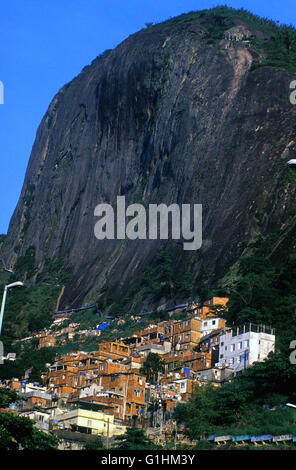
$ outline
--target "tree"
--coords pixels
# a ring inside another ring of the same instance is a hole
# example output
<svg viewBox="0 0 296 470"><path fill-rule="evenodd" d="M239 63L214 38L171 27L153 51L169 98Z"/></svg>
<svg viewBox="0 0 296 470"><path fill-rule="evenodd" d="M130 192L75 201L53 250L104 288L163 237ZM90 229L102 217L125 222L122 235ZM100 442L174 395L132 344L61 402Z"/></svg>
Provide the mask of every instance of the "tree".
<svg viewBox="0 0 296 470"><path fill-rule="evenodd" d="M1 388L0 389L0 408L6 408L11 404L16 402L22 398L17 394L17 392L13 390L8 390Z"/></svg>
<svg viewBox="0 0 296 470"><path fill-rule="evenodd" d="M46 433L37 429L37 428L33 427L29 435L28 435L23 439L22 444L25 450L56 450L58 443L58 439L54 436Z"/></svg>
<svg viewBox="0 0 296 470"><path fill-rule="evenodd" d="M115 437L116 444L114 448L122 450L135 450L156 449L161 448L153 444L151 440L147 438L144 431L135 427L130 427L132 428L127 428L126 432L123 434Z"/></svg>
<svg viewBox="0 0 296 470"><path fill-rule="evenodd" d="M164 366L165 362L158 354L150 352L148 355L146 360L140 370L140 372L144 374L145 375L148 382L154 383L157 381L157 377L158 373L163 371Z"/></svg>
<svg viewBox="0 0 296 470"><path fill-rule="evenodd" d="M87 450L101 450L105 449L105 448L101 439L101 438L98 437L95 441L86 442L84 446L84 449Z"/></svg>
<svg viewBox="0 0 296 470"><path fill-rule="evenodd" d="M228 288L229 301L223 315L229 325L233 324L237 325L248 322L261 323L275 328L276 334L276 350L287 356L289 355L289 346L291 341L296 338L296 254L289 254L279 266L274 263L271 256L275 245L278 241L278 237L273 234L265 238L259 236L251 243L247 254L239 260L232 272L235 276Z"/></svg>
<svg viewBox="0 0 296 470"><path fill-rule="evenodd" d="M58 438L40 431L34 427L34 421L28 418L18 416L9 412L0 412L0 450L16 450L20 449L29 450L53 450L57 448L58 442ZM11 404L23 399L16 392L4 389L0 389L0 408L6 408Z"/></svg>
<svg viewBox="0 0 296 470"><path fill-rule="evenodd" d="M178 405L173 413L173 418L179 422L184 422L189 430L190 439L197 439L203 436L215 433L217 429L224 433L231 433L225 428L239 429L241 434L248 434L247 429L253 429L253 432L271 433L272 426L277 424L277 419L273 419L271 413L264 408L278 406L277 418L282 421L278 423L282 428L282 433L288 433L289 425L294 422L290 420L289 415L282 406L285 403L290 402L295 403L296 397L295 389L296 377L295 365L290 364L288 356L281 353L270 353L265 361L255 363L232 379L233 380L218 388L208 385L197 388L191 400L185 404Z"/></svg>
<svg viewBox="0 0 296 470"><path fill-rule="evenodd" d="M210 384L197 388L193 398L188 404L183 404L177 406L175 411L173 414L173 419L176 419L178 423L185 422L187 427L189 428L189 434L191 439L196 439L209 433L214 423L217 416L216 403L217 399L216 398L217 394L215 389ZM179 406L182 408L179 410Z"/></svg>

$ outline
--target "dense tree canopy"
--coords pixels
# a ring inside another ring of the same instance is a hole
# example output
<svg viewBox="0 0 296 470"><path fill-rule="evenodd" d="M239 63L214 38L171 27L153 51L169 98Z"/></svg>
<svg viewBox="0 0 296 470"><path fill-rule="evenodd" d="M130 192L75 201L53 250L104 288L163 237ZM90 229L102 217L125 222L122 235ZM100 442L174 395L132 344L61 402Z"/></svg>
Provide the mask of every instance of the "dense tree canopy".
<svg viewBox="0 0 296 470"><path fill-rule="evenodd" d="M233 432L249 429L260 431L264 430L269 433L278 424L278 431L287 432L292 429L296 431L295 414L284 405L289 401L296 404L296 366L290 362L290 342L296 339L296 254L290 254L280 265L272 263L271 252L277 237L271 236L265 238L259 235L250 244L247 254L242 257L231 272L218 287L223 286L222 293L230 298L227 308L218 314L226 318L228 326L252 322L257 324L261 323L275 328L276 344L275 352L270 353L265 361L255 363L220 388L214 388L210 385L198 389L189 403L176 408L174 415L179 422L184 421L193 439L220 429L224 432L230 426ZM273 415L267 408L275 408Z"/></svg>
<svg viewBox="0 0 296 470"><path fill-rule="evenodd" d="M0 450L17 450L21 449L26 450L53 450L57 448L58 440L53 436L40 431L34 426L34 420L16 415L8 411L0 411ZM7 408L11 404L21 399L16 392L0 388L0 409Z"/></svg>
<svg viewBox="0 0 296 470"><path fill-rule="evenodd" d="M158 374L159 372L163 372L164 368L165 361L161 357L159 354L153 353L150 352L147 357L146 360L140 370L140 372L144 374L146 377L147 381L151 383L155 383L157 380Z"/></svg>
<svg viewBox="0 0 296 470"><path fill-rule="evenodd" d="M148 439L143 430L135 427L131 428L127 428L126 432L123 434L115 437L115 443L114 448L122 450L135 450L156 449L161 448L154 444Z"/></svg>

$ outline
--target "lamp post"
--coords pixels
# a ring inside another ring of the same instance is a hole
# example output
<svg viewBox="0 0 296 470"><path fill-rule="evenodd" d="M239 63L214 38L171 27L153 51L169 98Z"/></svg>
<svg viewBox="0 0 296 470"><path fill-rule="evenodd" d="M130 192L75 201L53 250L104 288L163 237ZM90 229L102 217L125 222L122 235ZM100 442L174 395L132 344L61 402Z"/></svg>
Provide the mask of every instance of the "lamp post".
<svg viewBox="0 0 296 470"><path fill-rule="evenodd" d="M21 287L25 285L20 281L18 281L8 285L5 285L4 290L2 302L1 308L0 319L0 337L1 335L2 326L4 313L6 298L8 289L15 287Z"/></svg>
<svg viewBox="0 0 296 470"><path fill-rule="evenodd" d="M296 168L296 159L292 159L288 161L287 164L289 167Z"/></svg>

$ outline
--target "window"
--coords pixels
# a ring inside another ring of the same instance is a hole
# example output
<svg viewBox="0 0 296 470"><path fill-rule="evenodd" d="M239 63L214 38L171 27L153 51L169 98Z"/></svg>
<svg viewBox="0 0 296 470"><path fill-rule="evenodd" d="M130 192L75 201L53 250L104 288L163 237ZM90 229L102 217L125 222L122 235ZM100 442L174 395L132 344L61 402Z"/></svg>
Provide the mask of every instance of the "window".
<svg viewBox="0 0 296 470"><path fill-rule="evenodd" d="M215 325L216 324L216 320L212 320L212 325Z"/></svg>
<svg viewBox="0 0 296 470"><path fill-rule="evenodd" d="M235 344L232 344L231 346L231 350L232 352L235 351Z"/></svg>
<svg viewBox="0 0 296 470"><path fill-rule="evenodd" d="M243 345L243 343L241 342L239 342L238 349L242 349Z"/></svg>

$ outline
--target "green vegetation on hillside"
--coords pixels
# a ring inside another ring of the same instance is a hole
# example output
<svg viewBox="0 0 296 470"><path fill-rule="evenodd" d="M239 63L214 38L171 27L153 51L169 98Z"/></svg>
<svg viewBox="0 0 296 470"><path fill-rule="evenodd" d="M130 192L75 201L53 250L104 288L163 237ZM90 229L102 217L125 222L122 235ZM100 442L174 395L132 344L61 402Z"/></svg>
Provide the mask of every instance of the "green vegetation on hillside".
<svg viewBox="0 0 296 470"><path fill-rule="evenodd" d="M176 276L174 269L174 260L173 253L168 250L162 249L158 250L150 266L147 268L142 280L142 284L146 294L152 294L159 298L164 297L168 299L173 298L179 295L186 298L191 298L193 286L192 276L188 271L182 276Z"/></svg>
<svg viewBox="0 0 296 470"><path fill-rule="evenodd" d="M213 44L224 37L224 33L229 29L235 25L237 20L243 21L254 33L249 40L254 49L264 53L265 57L257 66L267 66L283 68L290 74L296 74L296 31L294 27L286 25L280 25L273 21L253 14L245 9L236 9L226 6L220 6L213 8L181 15L154 26L154 28L169 29L173 27L183 28L186 31L190 31L190 27L194 24L200 24L205 33L204 37L208 44ZM260 36L256 32L261 33Z"/></svg>
<svg viewBox="0 0 296 470"><path fill-rule="evenodd" d="M241 258L218 285L216 292L231 297L222 315L227 321L227 326L238 325L250 322L268 325L275 328L276 340L276 348L265 361L255 363L249 368L236 375L232 381L219 388L215 388L209 385L197 389L192 399L188 404L177 407L174 415L180 422L184 420L191 440L210 434L282 434L296 433L295 411L285 408L285 402L296 403L296 366L290 363L290 342L296 338L296 254L290 254L279 267L271 261L271 253L278 237L273 234L267 237L257 236L250 242L247 254Z"/></svg>
<svg viewBox="0 0 296 470"><path fill-rule="evenodd" d="M174 268L174 255L171 250L159 249L156 253L150 264L146 269L138 286L130 289L124 297L118 303L117 299L110 297L97 301L98 305L103 311L108 309L108 313L118 316L128 312L134 314L139 312L135 310L134 305L136 305L138 300L147 299L151 305L153 305L165 299L173 305L176 298L182 298L189 302L193 294L193 282L192 275L188 269L183 275L176 274Z"/></svg>
<svg viewBox="0 0 296 470"><path fill-rule="evenodd" d="M289 345L292 340L296 338L296 254L290 254L281 265L275 265L271 260L271 254L278 238L277 234L271 234L267 237L257 236L250 242L247 254L238 261L230 283L227 277L219 283L224 293L229 296L230 300L224 314L228 325L239 325L246 322L260 323L271 326L276 329L276 347L284 354L288 354Z"/></svg>
<svg viewBox="0 0 296 470"><path fill-rule="evenodd" d="M55 437L39 430L34 426L34 421L28 418L18 416L8 412L0 412L0 450L19 450L19 446L25 450L52 450L57 449L58 443L58 439ZM3 389L0 389L0 408L9 407L9 405L14 403L21 399L16 392Z"/></svg>
<svg viewBox="0 0 296 470"><path fill-rule="evenodd" d="M114 444L113 448L120 450L146 450L161 449L161 447L155 444L149 439L148 439L143 430L133 427L127 429L125 433L114 438Z"/></svg>
<svg viewBox="0 0 296 470"><path fill-rule="evenodd" d="M4 285L20 280L24 281L24 287L11 289L8 293L5 308L5 312L2 332L4 344L24 337L48 327L52 323L54 310L63 285L69 278L69 274L65 272L63 259L56 257L50 260L46 258L43 270L37 274L35 284L33 280L37 272L36 259L35 261L36 250L34 246L29 246L24 255L20 256L17 261L13 273L10 274L3 270L0 271L0 292L4 290Z"/></svg>
<svg viewBox="0 0 296 470"><path fill-rule="evenodd" d="M269 359L264 362L255 364L239 374L230 382L218 388L207 385L198 387L191 401L186 404L177 406L173 414L174 418L180 422L185 422L190 439L198 439L212 434L221 435L229 434L234 435L250 434L254 435L269 434L277 435L282 434L296 433L296 411L285 406L288 401L295 403L296 396L295 389L296 372L295 367L290 364L288 359L277 353L273 353Z"/></svg>
<svg viewBox="0 0 296 470"><path fill-rule="evenodd" d="M57 286L47 285L42 284L30 285L25 285L24 287L12 289L8 294L5 309L2 334L4 338L11 340L15 339L19 339L41 330L49 326L52 322L52 316L61 287ZM3 284L0 289L3 293Z"/></svg>
<svg viewBox="0 0 296 470"><path fill-rule="evenodd" d="M147 382L152 383L157 383L158 374L164 372L165 361L164 360L159 354L153 353L150 352L147 357L140 370L140 372L144 374L146 376Z"/></svg>
<svg viewBox="0 0 296 470"><path fill-rule="evenodd" d="M38 349L38 340L33 340L23 344L17 343L13 345L13 350L17 355L16 361L5 361L0 367L0 380L16 378L20 379L24 377L26 371L29 371L29 380L41 383L41 374L47 371L46 364L54 362L57 353L57 349L53 348L46 348ZM6 343L5 348L6 350Z"/></svg>

